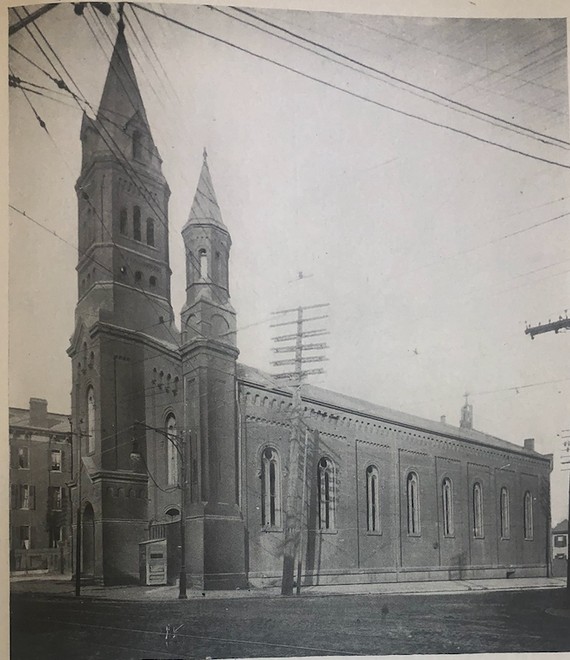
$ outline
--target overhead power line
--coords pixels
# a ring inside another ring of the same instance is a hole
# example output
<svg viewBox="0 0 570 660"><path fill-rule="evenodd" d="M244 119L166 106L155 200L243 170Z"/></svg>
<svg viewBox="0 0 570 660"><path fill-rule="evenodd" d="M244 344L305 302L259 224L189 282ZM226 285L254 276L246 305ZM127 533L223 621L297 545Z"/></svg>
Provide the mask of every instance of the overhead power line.
<svg viewBox="0 0 570 660"><path fill-rule="evenodd" d="M570 147L570 142L548 135L464 103L430 89L414 83L362 62L324 44L305 37L296 32L287 29L273 22L267 20L249 11L236 7L230 7L233 11L238 12L274 29L278 30L303 42L311 45L375 74L409 88L432 96L447 107L451 106L468 112L469 116L475 116L484 121L492 120L490 125L497 126L510 130L515 129L516 133L532 137L543 143L564 148ZM257 25L242 20L217 7L208 6L213 10L249 26L260 29ZM305 48L299 44L267 30L261 30L265 33L299 47ZM313 53L325 57L320 53L311 49L307 49ZM325 58L336 64L343 64L327 57ZM352 66L350 70L356 70Z"/></svg>
<svg viewBox="0 0 570 660"><path fill-rule="evenodd" d="M170 16L164 15L148 7L134 3L134 7L146 12L187 30L213 40L248 55L271 64L307 79L355 98L409 118L414 119L435 127L441 128L460 135L471 138L481 143L496 147L509 152L565 169L570 169L570 165L556 161L482 137L468 131L409 112L381 102L322 79L244 47L238 45L226 39L211 34L191 26Z"/></svg>

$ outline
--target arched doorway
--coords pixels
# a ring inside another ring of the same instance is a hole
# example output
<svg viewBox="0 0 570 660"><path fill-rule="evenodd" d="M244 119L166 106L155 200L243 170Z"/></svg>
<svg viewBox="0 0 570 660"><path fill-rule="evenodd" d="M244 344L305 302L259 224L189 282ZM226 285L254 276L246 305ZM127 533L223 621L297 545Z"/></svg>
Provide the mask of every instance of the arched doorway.
<svg viewBox="0 0 570 660"><path fill-rule="evenodd" d="M84 508L82 519L82 574L88 576L93 575L95 566L95 535L94 512L91 504L87 503Z"/></svg>

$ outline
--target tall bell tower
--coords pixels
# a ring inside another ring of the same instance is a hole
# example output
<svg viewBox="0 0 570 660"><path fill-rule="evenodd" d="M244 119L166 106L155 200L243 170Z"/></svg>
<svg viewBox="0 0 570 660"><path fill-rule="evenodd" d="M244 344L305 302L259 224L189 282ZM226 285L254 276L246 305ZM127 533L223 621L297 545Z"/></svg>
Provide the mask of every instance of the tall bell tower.
<svg viewBox="0 0 570 660"><path fill-rule="evenodd" d="M210 174L205 150L203 164L188 221L182 231L186 254L186 302L181 313L182 337L182 370L185 387L186 424L191 434L190 458L191 462L190 487L187 527L191 541L187 547L187 563L191 584L207 589L244 587L246 583L244 525L239 506L239 467L240 462L237 426L236 379L236 317L229 296L229 262L231 237L223 221Z"/></svg>
<svg viewBox="0 0 570 660"><path fill-rule="evenodd" d="M75 331L68 350L73 366L72 415L75 443L74 508L81 507L81 574L107 584L138 581L138 543L147 538L148 516L148 476L143 466L133 467L131 453L138 438L141 453L146 454L144 436L137 438L145 424L158 425L151 394L152 360L171 361L174 375L179 364L178 341L170 299L170 275L168 240L168 203L170 191L162 172L160 157L152 136L127 45L121 13L116 40L98 111L95 117L84 115L81 128L82 158L81 170L76 186L78 201L78 298L75 314Z"/></svg>

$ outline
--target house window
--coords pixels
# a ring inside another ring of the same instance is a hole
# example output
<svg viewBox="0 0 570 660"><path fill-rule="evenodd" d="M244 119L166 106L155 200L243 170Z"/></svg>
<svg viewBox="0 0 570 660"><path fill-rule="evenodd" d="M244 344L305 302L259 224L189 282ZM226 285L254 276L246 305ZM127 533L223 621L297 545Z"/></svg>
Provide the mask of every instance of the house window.
<svg viewBox="0 0 570 660"><path fill-rule="evenodd" d="M367 505L367 532L379 532L380 530L379 492L379 475L378 468L373 465L369 465L366 471L366 483Z"/></svg>
<svg viewBox="0 0 570 660"><path fill-rule="evenodd" d="M154 221L148 217L146 225L146 241L149 246L155 246L154 229Z"/></svg>
<svg viewBox="0 0 570 660"><path fill-rule="evenodd" d="M58 487L48 487L48 501L50 509L54 511L58 511L62 510L63 492L62 487L56 486Z"/></svg>
<svg viewBox="0 0 570 660"><path fill-rule="evenodd" d="M156 286L157 282L157 280L155 276L151 276L149 279L149 285L153 287Z"/></svg>
<svg viewBox="0 0 570 660"><path fill-rule="evenodd" d="M419 497L419 482L417 472L410 472L407 477L406 487L407 503L407 513L408 535L419 535L421 532L420 522Z"/></svg>
<svg viewBox="0 0 570 660"><path fill-rule="evenodd" d="M484 534L483 519L483 507L482 488L480 483L476 482L473 487L473 534L475 538L483 538Z"/></svg>
<svg viewBox="0 0 570 660"><path fill-rule="evenodd" d="M30 526L26 525L19 527L19 548L28 550L31 547L30 542Z"/></svg>
<svg viewBox="0 0 570 660"><path fill-rule="evenodd" d="M61 472L62 468L62 454L61 450L51 450L51 471Z"/></svg>
<svg viewBox="0 0 570 660"><path fill-rule="evenodd" d="M35 507L35 488L36 487L22 484L19 488L19 508L33 510Z"/></svg>
<svg viewBox="0 0 570 660"><path fill-rule="evenodd" d="M87 446L89 455L95 451L95 397L93 387L90 386L87 391L87 427L86 431L87 435Z"/></svg>
<svg viewBox="0 0 570 660"><path fill-rule="evenodd" d="M280 477L279 462L277 452L272 448L268 447L263 451L262 458L261 474L262 484L262 525L265 527L281 527Z"/></svg>
<svg viewBox="0 0 570 660"><path fill-rule="evenodd" d="M509 493L506 487L502 487L500 493L500 531L502 539L510 539L510 502Z"/></svg>
<svg viewBox="0 0 570 660"><path fill-rule="evenodd" d="M122 235L127 235L127 225L128 221L127 214L127 209L125 208L121 208L120 213L120 227L119 227L121 236Z"/></svg>
<svg viewBox="0 0 570 660"><path fill-rule="evenodd" d="M443 521L443 534L447 537L452 537L454 534L454 523L453 500L453 489L451 480L447 477L442 480L442 499Z"/></svg>
<svg viewBox="0 0 570 660"><path fill-rule="evenodd" d="M29 469L29 447L19 447L17 451L18 465L18 469Z"/></svg>
<svg viewBox="0 0 570 660"><path fill-rule="evenodd" d="M179 457L176 443L177 439L176 421L175 416L171 414L167 418L166 422L167 440L167 480L169 485L178 485L179 477Z"/></svg>
<svg viewBox="0 0 570 660"><path fill-rule="evenodd" d="M206 280L207 279L208 273L208 262L207 253L205 249L199 249L199 256L200 278Z"/></svg>
<svg viewBox="0 0 570 660"><path fill-rule="evenodd" d="M554 539L554 546L557 547L561 548L565 548L567 544L566 536L564 535L556 535Z"/></svg>
<svg viewBox="0 0 570 660"><path fill-rule="evenodd" d="M335 528L334 519L334 466L331 460L327 458L323 458L319 461L318 468L318 489L319 511L319 526L320 530L331 530Z"/></svg>
<svg viewBox="0 0 570 660"><path fill-rule="evenodd" d="M133 238L138 241L141 241L141 211L139 206L134 206L133 211Z"/></svg>
<svg viewBox="0 0 570 660"><path fill-rule="evenodd" d="M534 536L533 521L533 500L532 495L528 490L524 496L524 536L525 540L533 540Z"/></svg>

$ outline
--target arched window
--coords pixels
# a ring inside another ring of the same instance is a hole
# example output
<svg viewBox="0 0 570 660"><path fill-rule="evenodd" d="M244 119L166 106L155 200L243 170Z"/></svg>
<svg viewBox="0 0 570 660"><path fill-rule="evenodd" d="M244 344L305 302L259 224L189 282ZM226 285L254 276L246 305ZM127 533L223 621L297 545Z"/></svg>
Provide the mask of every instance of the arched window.
<svg viewBox="0 0 570 660"><path fill-rule="evenodd" d="M133 211L133 238L138 241L141 241L141 211L139 206L134 206Z"/></svg>
<svg viewBox="0 0 570 660"><path fill-rule="evenodd" d="M127 235L127 221L128 223L127 209L125 208L121 208L120 213L120 234L123 235Z"/></svg>
<svg viewBox="0 0 570 660"><path fill-rule="evenodd" d="M454 522L453 499L453 489L451 480L447 477L442 480L442 500L443 522L443 534L447 537L452 537L454 534Z"/></svg>
<svg viewBox="0 0 570 660"><path fill-rule="evenodd" d="M262 525L266 527L281 527L281 502L279 461L277 453L273 448L268 447L263 451L262 458L261 474L262 484Z"/></svg>
<svg viewBox="0 0 570 660"><path fill-rule="evenodd" d="M149 279L149 285L153 287L156 286L157 282L157 280L155 276L151 276Z"/></svg>
<svg viewBox="0 0 570 660"><path fill-rule="evenodd" d="M149 218L148 217L146 225L146 241L149 246L155 246L154 227L154 223L153 219Z"/></svg>
<svg viewBox="0 0 570 660"><path fill-rule="evenodd" d="M419 482L417 473L413 472L410 472L407 477L406 487L407 505L408 535L419 535L421 532L420 521L419 498Z"/></svg>
<svg viewBox="0 0 570 660"><path fill-rule="evenodd" d="M142 143L142 136L139 130L134 130L132 137L132 154L134 159L141 159Z"/></svg>
<svg viewBox="0 0 570 660"><path fill-rule="evenodd" d="M533 522L533 498L531 493L527 491L524 496L524 536L525 540L533 540L534 535Z"/></svg>
<svg viewBox="0 0 570 660"><path fill-rule="evenodd" d="M199 249L199 257L200 279L207 279L208 273L208 262L207 253L205 249Z"/></svg>
<svg viewBox="0 0 570 660"><path fill-rule="evenodd" d="M169 485L177 485L179 478L179 456L176 444L177 440L176 420L174 415L170 414L166 420L167 444L167 481Z"/></svg>
<svg viewBox="0 0 570 660"><path fill-rule="evenodd" d="M334 529L334 490L335 486L334 479L334 466L331 460L327 458L323 458L319 461L318 468L318 489L319 511L319 529L326 530Z"/></svg>
<svg viewBox="0 0 570 660"><path fill-rule="evenodd" d="M475 538L483 538L484 534L483 513L483 505L482 488L480 483L476 482L473 487L473 533Z"/></svg>
<svg viewBox="0 0 570 660"><path fill-rule="evenodd" d="M502 539L510 539L510 502L508 489L506 487L502 487L500 493L500 533Z"/></svg>
<svg viewBox="0 0 570 660"><path fill-rule="evenodd" d="M95 396L93 387L91 385L87 391L87 426L86 430L87 436L87 443L88 453L90 454L95 451Z"/></svg>
<svg viewBox="0 0 570 660"><path fill-rule="evenodd" d="M367 532L380 532L380 527L379 493L379 475L378 468L373 465L369 465L366 471L366 483L367 505Z"/></svg>

